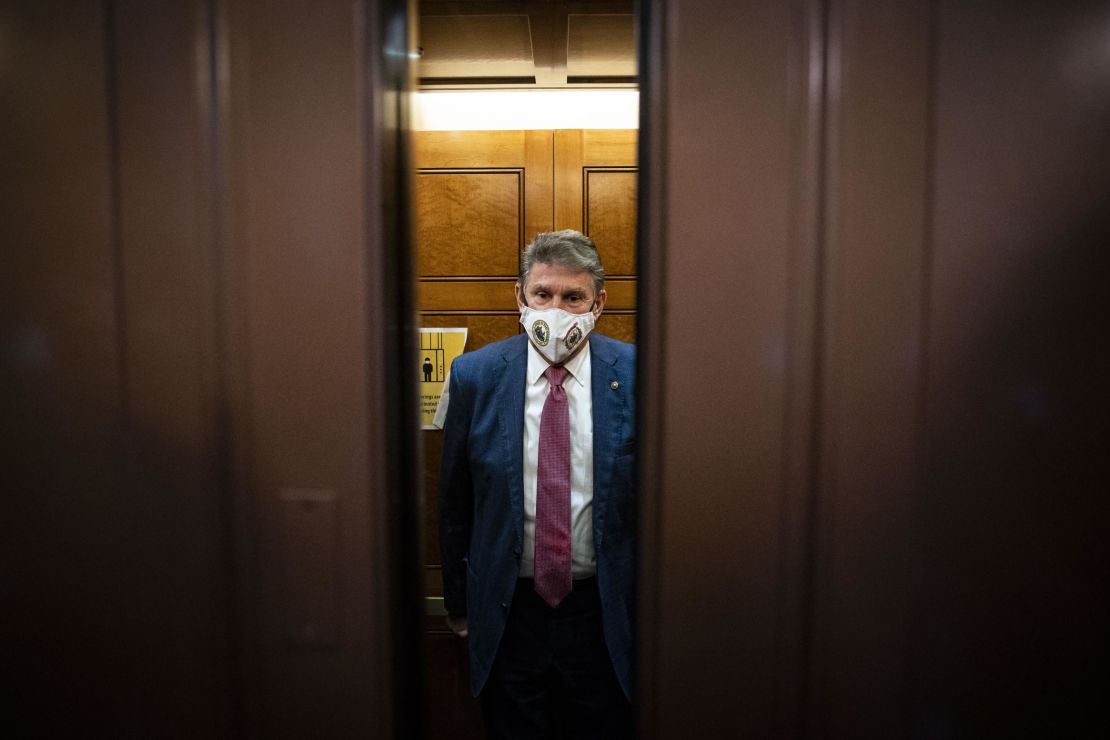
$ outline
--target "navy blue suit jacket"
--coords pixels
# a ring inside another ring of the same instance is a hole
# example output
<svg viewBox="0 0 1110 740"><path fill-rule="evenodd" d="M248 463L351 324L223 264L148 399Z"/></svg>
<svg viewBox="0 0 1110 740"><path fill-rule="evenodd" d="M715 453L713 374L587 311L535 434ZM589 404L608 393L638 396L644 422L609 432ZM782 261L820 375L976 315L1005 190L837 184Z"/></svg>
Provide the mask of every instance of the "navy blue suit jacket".
<svg viewBox="0 0 1110 740"><path fill-rule="evenodd" d="M524 534L523 433L528 338L521 334L458 357L452 364L439 489L439 511L445 606L452 616L468 617L471 690L476 697L486 682L502 635L519 573ZM631 697L632 647L634 601L636 508L634 449L635 347L594 333L590 335L593 432L593 532L605 639L616 674L626 695Z"/></svg>

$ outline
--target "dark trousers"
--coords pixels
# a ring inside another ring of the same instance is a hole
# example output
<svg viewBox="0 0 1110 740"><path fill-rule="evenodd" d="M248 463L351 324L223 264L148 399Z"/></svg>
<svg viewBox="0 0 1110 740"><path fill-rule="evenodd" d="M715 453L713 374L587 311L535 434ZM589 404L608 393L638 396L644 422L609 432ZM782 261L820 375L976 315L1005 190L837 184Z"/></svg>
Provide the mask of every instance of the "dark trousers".
<svg viewBox="0 0 1110 740"><path fill-rule="evenodd" d="M492 740L577 739L594 738L616 740L633 737L632 707L621 689L611 663L603 636L600 598L595 578L575 582L574 591L554 610L535 593L531 578L518 581L506 627L487 683L480 695L487 737Z"/></svg>

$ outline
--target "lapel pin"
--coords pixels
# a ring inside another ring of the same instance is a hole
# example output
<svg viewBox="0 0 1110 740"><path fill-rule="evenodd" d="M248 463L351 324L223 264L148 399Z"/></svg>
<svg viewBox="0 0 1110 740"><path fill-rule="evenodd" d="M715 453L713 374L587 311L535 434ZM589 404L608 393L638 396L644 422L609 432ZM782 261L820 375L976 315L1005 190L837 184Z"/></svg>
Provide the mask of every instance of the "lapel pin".
<svg viewBox="0 0 1110 740"><path fill-rule="evenodd" d="M619 382L615 380L611 381L610 386L611 390L617 390L619 387Z"/></svg>

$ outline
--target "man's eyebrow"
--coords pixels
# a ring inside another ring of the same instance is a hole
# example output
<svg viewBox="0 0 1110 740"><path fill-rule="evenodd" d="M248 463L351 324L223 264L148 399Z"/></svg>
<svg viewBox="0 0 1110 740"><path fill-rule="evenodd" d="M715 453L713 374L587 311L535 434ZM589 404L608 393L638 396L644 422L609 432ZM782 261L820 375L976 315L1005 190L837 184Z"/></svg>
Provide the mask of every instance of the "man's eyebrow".
<svg viewBox="0 0 1110 740"><path fill-rule="evenodd" d="M529 287L529 291L534 292L539 292L541 291L550 293L555 292L550 286L540 283L532 283ZM585 294L588 292L586 287L571 287L562 292L563 295L579 294Z"/></svg>

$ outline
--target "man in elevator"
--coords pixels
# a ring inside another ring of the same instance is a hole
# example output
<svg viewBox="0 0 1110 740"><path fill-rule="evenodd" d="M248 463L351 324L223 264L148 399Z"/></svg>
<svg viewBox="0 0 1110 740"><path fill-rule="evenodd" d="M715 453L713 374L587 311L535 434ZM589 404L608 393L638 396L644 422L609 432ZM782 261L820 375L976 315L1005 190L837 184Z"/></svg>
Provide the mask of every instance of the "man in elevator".
<svg viewBox="0 0 1110 740"><path fill-rule="evenodd" d="M471 691L480 699L488 737L516 740L531 738L631 738L631 710L636 514L633 411L635 374L635 348L592 331L605 306L604 272L594 241L579 232L568 230L539 234L522 255L515 293L525 333L460 356L452 364L439 493L439 508L445 603L450 628L469 641Z"/></svg>

